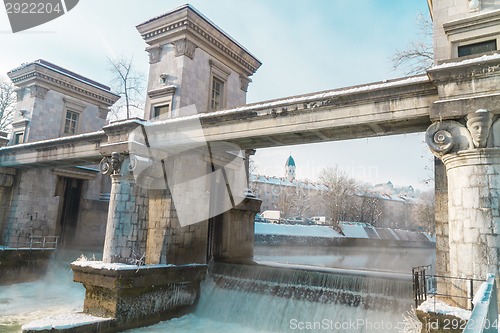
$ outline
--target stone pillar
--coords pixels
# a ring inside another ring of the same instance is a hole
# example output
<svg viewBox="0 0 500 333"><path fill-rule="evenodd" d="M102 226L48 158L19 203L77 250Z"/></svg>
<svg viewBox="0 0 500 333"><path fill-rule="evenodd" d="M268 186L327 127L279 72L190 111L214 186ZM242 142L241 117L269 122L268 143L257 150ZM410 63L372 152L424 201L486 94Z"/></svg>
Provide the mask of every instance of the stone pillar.
<svg viewBox="0 0 500 333"><path fill-rule="evenodd" d="M118 262L133 264L144 264L144 256L146 236L146 228L145 226L147 214L146 199L142 189L136 186L130 165L128 156L122 155L117 153L113 153L110 159L104 159L101 163L101 169L104 174L110 174L112 182L106 232L103 254L103 262L107 263Z"/></svg>
<svg viewBox="0 0 500 333"><path fill-rule="evenodd" d="M500 243L500 213L499 209L500 193L500 122L496 121L497 116L485 110L479 110L470 114L464 119L460 121L443 121L432 124L426 132L426 140L431 150L444 164L446 169L448 185L449 261L449 275L456 277L464 277L485 279L488 273L497 274L500 267L499 263ZM453 294L467 293L467 285L462 282L453 282L449 287L449 292ZM481 283L475 283L474 290L478 288ZM464 301L455 300L460 304Z"/></svg>
<svg viewBox="0 0 500 333"><path fill-rule="evenodd" d="M254 223L255 215L260 211L261 201L253 196L247 197L235 207L228 211L223 213L221 221L215 222L221 224L217 227L220 233L220 243L216 248L215 259L229 262L242 263L250 262L253 260L254 240Z"/></svg>
<svg viewBox="0 0 500 333"><path fill-rule="evenodd" d="M436 234L436 274L443 276L450 276L449 265L449 235L448 212L448 184L445 166L439 158L435 158L434 169L435 181L435 212ZM438 285L437 287L442 293L447 294L447 285L442 279L438 279Z"/></svg>

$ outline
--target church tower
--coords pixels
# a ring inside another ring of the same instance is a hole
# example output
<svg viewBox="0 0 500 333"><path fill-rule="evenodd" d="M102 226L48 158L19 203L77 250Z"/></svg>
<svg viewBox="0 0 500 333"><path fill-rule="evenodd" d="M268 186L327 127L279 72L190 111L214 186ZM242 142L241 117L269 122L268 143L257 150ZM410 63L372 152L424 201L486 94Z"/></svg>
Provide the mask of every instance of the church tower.
<svg viewBox="0 0 500 333"><path fill-rule="evenodd" d="M287 159L285 165L286 178L291 182L292 182L295 180L296 174L296 167L295 162L292 156L290 155Z"/></svg>

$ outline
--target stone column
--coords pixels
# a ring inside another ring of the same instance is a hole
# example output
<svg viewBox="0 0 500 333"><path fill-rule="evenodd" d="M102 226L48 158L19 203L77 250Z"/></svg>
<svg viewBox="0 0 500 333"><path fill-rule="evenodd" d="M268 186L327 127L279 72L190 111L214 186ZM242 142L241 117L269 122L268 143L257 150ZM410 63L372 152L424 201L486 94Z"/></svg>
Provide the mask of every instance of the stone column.
<svg viewBox="0 0 500 333"><path fill-rule="evenodd" d="M116 153L113 153L110 159L104 159L101 163L101 169L103 173L111 176L112 182L104 248L103 255L103 262L108 263L119 262L131 264L144 264L144 257L146 233L145 223L147 208L145 205L147 201L141 193L141 189L136 186L133 175L128 156Z"/></svg>
<svg viewBox="0 0 500 333"><path fill-rule="evenodd" d="M485 110L479 110L470 114L464 119L457 121L443 121L432 124L426 132L426 140L431 150L444 164L446 169L448 185L449 259L449 275L456 277L464 277L485 279L488 273L498 274L500 246L500 213L499 209L500 187L500 122L496 121L497 116ZM467 293L467 286L456 281L449 289L450 294ZM475 283L474 289L478 288L481 283Z"/></svg>

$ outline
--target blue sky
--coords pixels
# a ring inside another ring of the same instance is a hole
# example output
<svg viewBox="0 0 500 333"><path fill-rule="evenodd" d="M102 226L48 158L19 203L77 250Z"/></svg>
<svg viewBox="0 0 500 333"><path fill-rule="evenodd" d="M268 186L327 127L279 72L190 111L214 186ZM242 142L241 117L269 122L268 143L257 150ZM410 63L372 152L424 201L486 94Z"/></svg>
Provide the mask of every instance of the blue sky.
<svg viewBox="0 0 500 333"><path fill-rule="evenodd" d="M357 1L325 0L239 0L194 0L190 3L254 54L264 64L253 77L247 98L248 103L275 98L377 81L402 76L391 69L390 57L396 49L403 49L419 37L416 25L418 13L428 15L426 0L361 0ZM148 64L145 45L136 29L136 25L181 5L184 1L158 0L82 0L72 11L57 19L25 32L12 34L5 10L0 9L0 75L4 76L7 71L23 63L42 58L105 84L110 84L110 75L106 70L106 58L119 54L134 55L136 65L146 72ZM255 157L258 173L282 176L286 157L291 153L296 160L298 178L315 179L323 168L337 164L359 179L373 183L391 181L395 184L425 188L421 181L432 176L432 157L423 143L423 134L357 140L259 150Z"/></svg>

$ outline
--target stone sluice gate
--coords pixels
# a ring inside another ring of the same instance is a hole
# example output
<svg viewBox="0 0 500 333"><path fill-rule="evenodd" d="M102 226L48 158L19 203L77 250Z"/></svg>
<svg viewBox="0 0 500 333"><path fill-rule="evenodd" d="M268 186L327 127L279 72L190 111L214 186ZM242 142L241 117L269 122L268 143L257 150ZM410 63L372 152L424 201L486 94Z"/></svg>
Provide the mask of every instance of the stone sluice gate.
<svg viewBox="0 0 500 333"><path fill-rule="evenodd" d="M360 274L347 274L299 269L266 266L240 265L221 263L214 263L209 268L209 276L219 288L243 292L274 296L283 298L328 304L339 304L366 309L376 309L382 311L397 311L407 307L411 303L412 295L412 285L411 280L398 279L385 276L372 276Z"/></svg>

